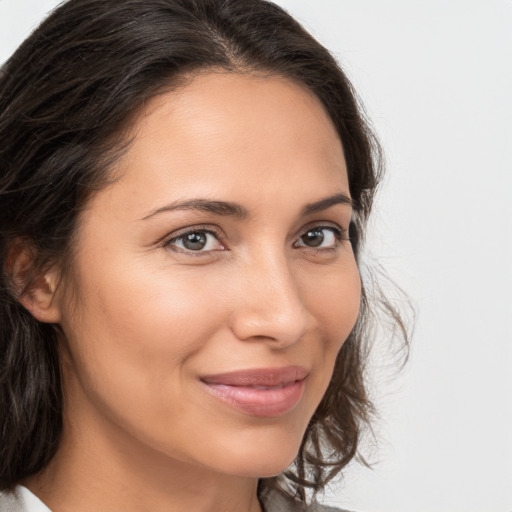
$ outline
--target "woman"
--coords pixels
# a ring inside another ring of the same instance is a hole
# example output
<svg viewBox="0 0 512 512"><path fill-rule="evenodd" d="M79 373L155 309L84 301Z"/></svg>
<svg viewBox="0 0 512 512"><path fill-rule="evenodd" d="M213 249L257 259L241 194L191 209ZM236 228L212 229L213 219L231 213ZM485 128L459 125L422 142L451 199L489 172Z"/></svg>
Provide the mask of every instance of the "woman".
<svg viewBox="0 0 512 512"><path fill-rule="evenodd" d="M2 510L43 511L245 511L330 510L306 502L306 489L319 490L356 455L360 434L372 413L363 378L368 309L357 265L361 242L379 175L378 147L364 119L349 83L330 54L279 7L261 0L72 0L63 4L38 28L3 67L0 82L1 256L0 485Z"/></svg>

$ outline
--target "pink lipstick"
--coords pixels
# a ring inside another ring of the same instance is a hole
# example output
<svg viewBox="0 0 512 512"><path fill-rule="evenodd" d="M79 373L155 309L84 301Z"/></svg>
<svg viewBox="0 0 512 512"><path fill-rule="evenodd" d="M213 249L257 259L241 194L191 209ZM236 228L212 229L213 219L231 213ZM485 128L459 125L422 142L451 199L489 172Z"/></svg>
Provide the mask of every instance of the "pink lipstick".
<svg viewBox="0 0 512 512"><path fill-rule="evenodd" d="M299 402L304 392L304 382L309 372L305 368L297 366L287 366L289 367L251 369L205 376L200 379L212 394L234 408L244 413L255 416L266 417L278 416L292 410Z"/></svg>

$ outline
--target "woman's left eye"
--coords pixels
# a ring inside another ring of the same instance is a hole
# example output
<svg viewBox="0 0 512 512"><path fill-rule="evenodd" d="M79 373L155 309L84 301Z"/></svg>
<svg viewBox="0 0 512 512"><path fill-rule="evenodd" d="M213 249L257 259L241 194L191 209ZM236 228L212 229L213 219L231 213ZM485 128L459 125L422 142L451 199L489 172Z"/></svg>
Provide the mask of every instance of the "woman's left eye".
<svg viewBox="0 0 512 512"><path fill-rule="evenodd" d="M316 249L328 249L337 247L340 241L344 239L342 230L331 226L316 226L307 230L299 239L294 246L305 247Z"/></svg>
<svg viewBox="0 0 512 512"><path fill-rule="evenodd" d="M223 250L224 248L214 232L203 230L196 230L184 233L167 241L166 246L179 251L201 252L205 252L219 250Z"/></svg>

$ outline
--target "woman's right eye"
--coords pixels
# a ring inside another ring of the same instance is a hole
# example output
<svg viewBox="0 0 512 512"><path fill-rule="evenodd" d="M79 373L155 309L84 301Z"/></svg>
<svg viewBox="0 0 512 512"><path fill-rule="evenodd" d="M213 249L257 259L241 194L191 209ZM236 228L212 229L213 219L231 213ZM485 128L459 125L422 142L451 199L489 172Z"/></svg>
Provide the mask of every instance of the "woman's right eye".
<svg viewBox="0 0 512 512"><path fill-rule="evenodd" d="M216 234L211 231L203 230L192 230L172 238L166 242L165 247L182 252L186 251L199 253L220 250L224 250L224 247L218 239Z"/></svg>

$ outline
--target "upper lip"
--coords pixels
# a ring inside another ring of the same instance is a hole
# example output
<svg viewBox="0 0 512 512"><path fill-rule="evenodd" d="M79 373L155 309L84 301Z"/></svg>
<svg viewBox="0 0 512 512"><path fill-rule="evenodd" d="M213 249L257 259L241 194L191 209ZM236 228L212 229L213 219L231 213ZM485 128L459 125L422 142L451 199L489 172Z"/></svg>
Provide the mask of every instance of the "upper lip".
<svg viewBox="0 0 512 512"><path fill-rule="evenodd" d="M281 386L302 380L308 376L308 370L300 366L286 366L288 367L270 368L260 368L239 370L219 374L203 376L201 380L207 384L211 384L231 386L250 387L260 386L267 387Z"/></svg>

